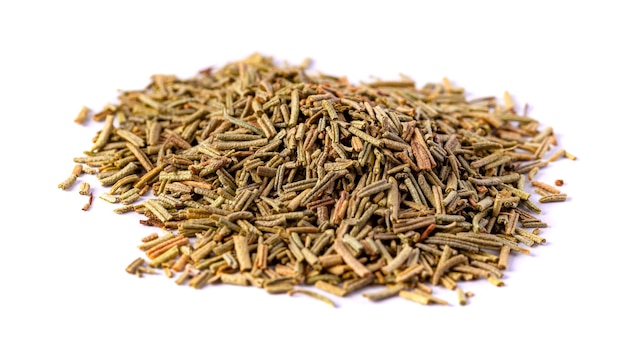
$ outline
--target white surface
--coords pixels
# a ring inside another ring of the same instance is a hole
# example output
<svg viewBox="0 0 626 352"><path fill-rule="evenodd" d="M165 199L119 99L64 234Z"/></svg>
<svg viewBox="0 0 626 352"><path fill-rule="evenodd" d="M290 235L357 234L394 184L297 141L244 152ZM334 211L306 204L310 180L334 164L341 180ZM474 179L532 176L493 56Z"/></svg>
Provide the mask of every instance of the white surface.
<svg viewBox="0 0 626 352"><path fill-rule="evenodd" d="M64 350L69 351L131 350L170 351L175 347L207 350L219 347L232 349L362 351L437 350L547 350L551 348L623 352L621 316L626 312L619 290L624 242L621 170L622 159L624 62L623 35L626 31L619 7L603 1L540 4L536 2L421 2L389 1L346 4L337 1L293 2L262 1L256 2L229 1L218 4L184 1L71 3L64 1L0 4L0 85L2 132L3 272L0 283L0 351ZM82 104L96 110L117 97L117 90L144 88L153 73L172 73L186 78L203 68L244 58L255 50L295 64L309 56L321 72L347 76L354 83L374 76L392 80L404 72L421 85L447 77L474 95L498 95L509 89L519 105L530 104L532 116L555 129L560 145L580 158L574 162L563 159L541 172L541 180L565 179L569 202L544 207L548 245L532 249L532 255L515 257L502 289L482 282L461 286L477 294L466 307L458 306L451 292L438 291L455 305L450 307L422 306L398 298L376 305L359 296L337 300L339 310L304 296L271 296L259 289L219 286L198 290L178 286L163 276L138 279L123 272L126 265L141 254L135 246L154 229L140 226L136 217L114 215L110 205L96 199L91 212L80 211L86 197L58 190L56 185L72 171L72 158L88 148L99 126L83 127L72 122Z"/></svg>

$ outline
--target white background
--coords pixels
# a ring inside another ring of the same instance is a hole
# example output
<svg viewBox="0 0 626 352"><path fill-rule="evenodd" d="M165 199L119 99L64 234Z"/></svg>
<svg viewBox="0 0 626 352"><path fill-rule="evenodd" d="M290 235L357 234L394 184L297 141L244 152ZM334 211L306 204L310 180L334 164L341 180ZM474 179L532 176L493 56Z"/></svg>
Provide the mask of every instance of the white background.
<svg viewBox="0 0 626 352"><path fill-rule="evenodd" d="M625 62L623 10L608 1L534 2L339 1L307 2L251 1L196 2L188 1L18 2L0 5L0 81L1 211L0 351L88 351L123 350L169 351L185 349L376 351L425 350L565 350L624 351L623 264L624 249L623 192L623 155ZM112 214L113 207L97 199L89 212L81 212L86 197L56 187L72 171L72 158L89 148L99 125L79 126L72 122L83 104L97 111L117 97L117 90L144 88L152 74L165 73L188 78L201 69L241 59L256 51L294 64L313 57L315 70L345 76L355 83L375 77L394 80L401 72L414 78L419 86L447 77L474 96L513 94L520 110L528 102L531 115L555 130L560 146L579 157L576 161L563 159L541 171L539 178L549 183L561 177L570 201L545 207L543 219L551 225L543 233L549 243L513 259L502 289L483 282L461 286L477 294L466 307L459 307L451 292L437 290L452 306L423 306L398 298L376 305L358 295L337 301L337 310L304 296L271 296L256 288L213 286L199 290L177 286L162 275L139 279L123 272L126 265L141 254L136 248L140 238L155 230L138 225L138 217Z"/></svg>

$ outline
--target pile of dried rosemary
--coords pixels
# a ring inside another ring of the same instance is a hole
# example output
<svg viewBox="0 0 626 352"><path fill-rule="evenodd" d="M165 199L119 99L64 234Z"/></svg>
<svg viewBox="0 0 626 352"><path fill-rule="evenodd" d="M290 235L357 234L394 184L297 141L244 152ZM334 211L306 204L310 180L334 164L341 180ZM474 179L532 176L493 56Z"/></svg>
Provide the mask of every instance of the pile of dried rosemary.
<svg viewBox="0 0 626 352"><path fill-rule="evenodd" d="M80 123L89 117L105 123L86 156L73 159L78 165L60 188L68 189L83 172L95 173L102 185L111 189L98 197L112 203L122 203L115 213L135 212L145 216L141 223L162 228L165 234L147 236L139 247L148 259L138 258L126 268L132 274L152 273L161 268L169 278L177 274L176 283L200 288L213 282L258 286L272 293L305 293L333 303L313 291L294 288L300 285L311 285L340 297L371 285L385 285L382 291L364 294L374 301L398 295L422 303L447 303L433 296L431 284L457 290L457 281L486 278L498 286L510 252L529 253L528 247L545 242L537 233L547 225L535 216L541 211L524 187L528 179L542 194L539 202L566 200L556 187L532 180L538 169L562 156L575 158L561 149L546 161L543 157L556 142L551 127L540 131L536 120L516 112L508 93L501 107L494 96L467 101L463 88L452 86L448 80L418 89L410 78L353 85L343 78L307 73L308 62L298 66L277 66L271 58L256 54L216 70L206 69L190 80L157 74L145 90L121 92L118 104L111 104L95 114L84 108L75 121ZM87 184L83 183L80 194L92 194ZM458 288L460 304L464 304L467 296Z"/></svg>

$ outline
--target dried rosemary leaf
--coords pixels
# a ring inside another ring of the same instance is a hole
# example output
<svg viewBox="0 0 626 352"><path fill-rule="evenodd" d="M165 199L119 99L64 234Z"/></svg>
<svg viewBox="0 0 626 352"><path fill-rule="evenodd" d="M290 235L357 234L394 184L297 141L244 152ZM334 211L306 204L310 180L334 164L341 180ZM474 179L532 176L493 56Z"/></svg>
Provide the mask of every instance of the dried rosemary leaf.
<svg viewBox="0 0 626 352"><path fill-rule="evenodd" d="M431 294L433 284L456 290L460 306L467 303L467 296L459 286L463 280L486 279L499 287L512 253L530 253L529 247L547 242L538 229L549 226L539 218L542 203L566 201L567 195L551 185L535 179L541 169L558 160L576 158L563 149L543 160L556 139L553 127L541 128L538 120L517 113L511 95L506 91L501 105L494 96L468 100L464 88L453 86L449 79L417 88L413 79L381 80L353 86L343 78L307 72L308 65L279 65L270 58L256 54L187 79L157 74L145 89L121 92L117 102L91 114L94 121L104 123L88 152L74 160L77 164L69 178L57 186L68 190L82 174L93 174L109 192L98 196L108 202L125 204L113 212L142 214L141 224L163 228L164 235L147 235L139 247L146 252L150 268L141 257L130 264L125 271L138 276L163 270L168 278L180 272L175 284L201 288L218 282L263 288L270 293L305 294L334 306L333 302L316 292L298 288L307 284L340 297L352 295L367 285L387 288L363 295L374 302L396 296L424 304L449 304ZM74 121L81 123L92 113L85 106ZM526 189L527 180L543 194L535 203L536 195ZM91 195L87 183L83 182L79 193Z"/></svg>

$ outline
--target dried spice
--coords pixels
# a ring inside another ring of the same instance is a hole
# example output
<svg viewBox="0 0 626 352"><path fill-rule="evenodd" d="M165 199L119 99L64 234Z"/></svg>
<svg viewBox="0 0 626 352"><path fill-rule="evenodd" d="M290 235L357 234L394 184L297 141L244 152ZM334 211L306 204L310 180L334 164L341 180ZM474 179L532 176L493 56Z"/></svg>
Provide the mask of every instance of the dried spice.
<svg viewBox="0 0 626 352"><path fill-rule="evenodd" d="M92 120L105 123L86 155L73 159L77 164L94 170L102 186L111 188L99 198L124 205L114 212L142 214L143 225L163 228L164 235L145 236L139 246L149 260L137 259L126 270L132 274L164 271L168 277L179 275L175 282L198 288L217 283L260 287L271 293L303 293L334 306L328 297L296 287L307 285L340 297L377 284L383 289L363 295L373 301L399 296L423 304L449 304L432 295L431 284L457 291L459 304L466 304L466 294L456 285L463 280L486 279L499 287L511 254L530 252L528 248L546 241L537 233L548 225L535 216L542 212L525 189L527 179L543 193L539 203L567 200L565 195L548 184L532 180L539 170L561 157L576 158L562 149L548 160L542 159L556 142L551 126L540 131L538 120L517 112L508 91L501 106L494 96L468 100L463 88L453 86L448 79L419 88L409 78L352 85L346 78L309 74L307 65L277 65L271 58L255 54L243 60L200 72L195 78L183 79L168 75L155 75L146 89L120 93L119 101L92 115ZM67 190L81 173L77 171L58 187ZM76 121L81 123L90 111L84 107Z"/></svg>

